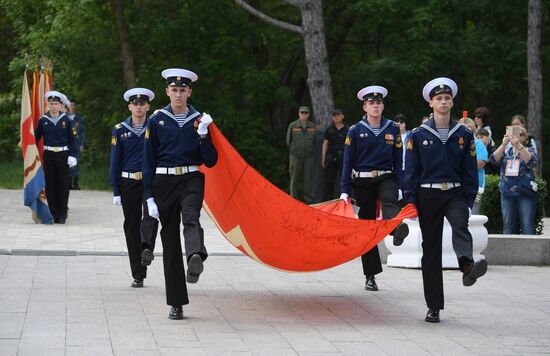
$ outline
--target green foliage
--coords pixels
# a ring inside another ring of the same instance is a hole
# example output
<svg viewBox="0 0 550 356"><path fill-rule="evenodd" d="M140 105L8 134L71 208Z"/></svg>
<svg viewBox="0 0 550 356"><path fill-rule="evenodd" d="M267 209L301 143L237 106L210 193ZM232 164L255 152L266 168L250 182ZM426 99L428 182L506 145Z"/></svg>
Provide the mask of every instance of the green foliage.
<svg viewBox="0 0 550 356"><path fill-rule="evenodd" d="M482 203L480 211L482 215L486 215L489 220L485 225L490 234L501 234L503 229L503 222L500 199L500 192L499 185L500 177L495 175L486 176L486 187L482 199ZM542 234L543 229L544 206L548 190L547 183L544 179L538 178L536 180L538 187L538 196L535 220L535 228L536 234Z"/></svg>
<svg viewBox="0 0 550 356"><path fill-rule="evenodd" d="M527 2L478 0L423 1L403 0L324 0L325 27L335 105L345 111L347 123L354 124L362 113L361 106L355 97L357 90L368 84L386 85L389 91L384 114L389 118L398 113L406 113L414 127L429 110L420 93L424 83L437 76L449 76L456 80L460 89L454 105L455 114L487 105L493 112L492 132L499 140L512 115L527 112L526 46ZM297 106L308 103L302 36L283 30L253 17L232 1L210 0L130 0L123 3L138 84L156 92L152 110L165 106L168 102L160 72L165 68L178 66L191 69L200 74L190 101L198 110L208 112L245 159L279 187L287 187L287 150L284 144L285 129L289 122L296 119ZM129 115L121 96L125 90L119 35L110 2L85 0L50 0L39 2L28 0L0 0L0 148L1 159L13 159L17 154L19 103L25 53L30 54L34 65L42 55L51 58L54 65L54 87L77 99L88 128L88 163L102 165L108 161L111 126ZM302 22L299 10L283 0L256 0L249 2L271 16L298 25ZM544 113L550 111L550 82L543 81ZM542 42L542 67L550 68L550 44ZM550 38L550 23L545 12L541 38ZM544 119L543 140L550 140L550 120ZM543 177L550 175L550 165L544 165ZM550 158L550 148L544 147L544 154ZM545 0L546 11L550 3Z"/></svg>
<svg viewBox="0 0 550 356"><path fill-rule="evenodd" d="M15 95L11 93L4 94L0 94L0 113L10 113L0 118L0 160L13 160L16 156L21 154L21 150L18 146L19 136L20 114L16 113L13 109L17 107L17 100Z"/></svg>

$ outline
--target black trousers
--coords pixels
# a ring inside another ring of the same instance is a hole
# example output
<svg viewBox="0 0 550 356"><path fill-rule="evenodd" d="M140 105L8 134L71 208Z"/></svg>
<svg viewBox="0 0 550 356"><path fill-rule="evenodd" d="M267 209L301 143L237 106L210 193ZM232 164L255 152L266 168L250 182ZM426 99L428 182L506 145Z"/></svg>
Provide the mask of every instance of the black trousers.
<svg viewBox="0 0 550 356"><path fill-rule="evenodd" d="M67 218L69 191L69 168L67 161L69 155L69 151L55 152L44 150L43 157L44 165L45 185L46 194L50 211L54 219Z"/></svg>
<svg viewBox="0 0 550 356"><path fill-rule="evenodd" d="M360 219L367 219L372 220L376 219L376 208L377 200L381 200L381 205L382 215L384 219L390 219L394 217L399 213L400 209L398 205L398 186L395 174L385 174L385 175L373 178L359 178L353 181L356 202L360 209L358 215ZM364 272L365 276L373 276L382 272L382 266L379 251L377 245L361 257Z"/></svg>
<svg viewBox="0 0 550 356"><path fill-rule="evenodd" d="M128 252L132 276L135 279L142 279L146 278L147 267L141 265L142 241L154 240L158 230L158 221L149 216L146 203L144 200L144 193L143 186L141 181L121 177L120 188L122 205L124 217L124 222L123 224Z"/></svg>
<svg viewBox="0 0 550 356"><path fill-rule="evenodd" d="M181 176L165 175L156 175L153 182L153 192L159 211L162 228L160 233L163 245L163 256L165 283L167 296L167 304L174 306L184 305L189 303L187 291L180 236L180 222L183 222L183 230L187 260L194 254L199 254L204 261L208 256L204 243L204 233L199 220L204 194L204 174L200 172L192 172Z"/></svg>
<svg viewBox="0 0 550 356"><path fill-rule="evenodd" d="M339 183L341 179L341 173L342 175L341 169L342 167L340 163L336 162L325 167L325 186L324 193L325 195L324 200L326 201L334 199L339 197L340 191L339 187Z"/></svg>
<svg viewBox="0 0 550 356"><path fill-rule="evenodd" d="M417 206L419 214L419 223L422 234L422 247L423 251L422 264L422 270L425 298L428 308L443 309L444 305L442 262L442 240L444 217L446 217L452 229L452 240L453 248L457 256L460 270L463 271L466 266L473 263L472 237L468 229L468 206L466 196L462 187L445 190L426 188L419 188L417 195Z"/></svg>

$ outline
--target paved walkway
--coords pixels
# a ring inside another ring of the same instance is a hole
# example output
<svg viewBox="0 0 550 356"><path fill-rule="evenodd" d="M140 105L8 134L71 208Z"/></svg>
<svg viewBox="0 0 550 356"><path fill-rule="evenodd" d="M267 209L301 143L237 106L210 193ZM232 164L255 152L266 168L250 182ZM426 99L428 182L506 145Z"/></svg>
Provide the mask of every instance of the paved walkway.
<svg viewBox="0 0 550 356"><path fill-rule="evenodd" d="M191 303L184 308L185 319L180 321L167 320L161 258L154 259L143 289L132 289L127 257L119 255L125 248L122 233L120 208L112 206L110 194L101 192L71 192L71 210L67 225L41 226L31 222L28 208L21 207L21 191L1 191L3 203L0 207L0 249L21 254L0 256L0 355L285 355L459 355L474 354L509 355L550 354L550 267L519 267L491 266L487 275L471 288L462 287L459 272L445 270L446 309L441 313L442 323L434 325L423 322L425 311L421 275L418 270L387 268L378 278L381 292L364 292L359 260L328 270L315 273L286 273L270 269L241 255L221 237L207 217L203 215L207 244L212 255L198 285L189 285ZM89 251L90 255L58 256L50 250Z"/></svg>

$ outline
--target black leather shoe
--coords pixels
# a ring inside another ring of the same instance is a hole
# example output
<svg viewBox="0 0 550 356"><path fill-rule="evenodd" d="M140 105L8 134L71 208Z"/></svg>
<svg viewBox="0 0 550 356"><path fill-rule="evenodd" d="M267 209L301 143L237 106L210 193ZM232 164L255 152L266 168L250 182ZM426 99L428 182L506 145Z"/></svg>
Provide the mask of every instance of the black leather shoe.
<svg viewBox="0 0 550 356"><path fill-rule="evenodd" d="M65 224L66 222L66 218L62 217L58 219L58 223L61 224Z"/></svg>
<svg viewBox="0 0 550 356"><path fill-rule="evenodd" d="M175 320L179 320L183 319L183 313L182 306L173 306L170 311L169 314L169 319Z"/></svg>
<svg viewBox="0 0 550 356"><path fill-rule="evenodd" d="M425 320L427 322L434 323L438 323L440 322L439 311L440 311L439 309L435 309L429 308Z"/></svg>
<svg viewBox="0 0 550 356"><path fill-rule="evenodd" d="M396 246L400 246L403 244L404 240L408 235L409 233L409 229L408 225L404 223L400 223L394 230L392 234L393 236L393 245Z"/></svg>
<svg viewBox="0 0 550 356"><path fill-rule="evenodd" d="M143 279L134 279L133 283L132 281L131 287L136 288L142 288L143 286Z"/></svg>
<svg viewBox="0 0 550 356"><path fill-rule="evenodd" d="M366 277L365 290L372 291L378 291L378 287L375 280L374 276L368 276Z"/></svg>
<svg viewBox="0 0 550 356"><path fill-rule="evenodd" d="M187 278L187 282L190 283L197 283L199 279L200 274L202 273L204 269L203 262L201 256L197 254L193 254L188 263Z"/></svg>
<svg viewBox="0 0 550 356"><path fill-rule="evenodd" d="M149 266L154 259L154 255L152 250L150 249L144 249L142 253L142 257L141 264L143 266Z"/></svg>
<svg viewBox="0 0 550 356"><path fill-rule="evenodd" d="M482 259L471 265L464 268L463 277L463 286L472 286L476 282L477 278L481 277L486 273L488 264L486 260Z"/></svg>

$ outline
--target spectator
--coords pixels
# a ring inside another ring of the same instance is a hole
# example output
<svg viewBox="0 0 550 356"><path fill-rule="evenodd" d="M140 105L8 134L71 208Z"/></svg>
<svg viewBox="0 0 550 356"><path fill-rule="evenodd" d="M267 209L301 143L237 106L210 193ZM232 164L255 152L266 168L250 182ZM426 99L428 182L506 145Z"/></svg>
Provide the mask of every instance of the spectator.
<svg viewBox="0 0 550 356"><path fill-rule="evenodd" d="M408 138L410 133L410 132L407 121L407 117L403 114L398 114L394 117L394 121L395 121L399 124L403 146L404 147L406 147ZM399 199L401 208L402 207L406 204L406 202L403 198L402 194L400 194ZM404 172L405 166L405 162L406 150L403 150L403 161L402 166ZM403 188L404 187L399 187L402 192Z"/></svg>
<svg viewBox="0 0 550 356"><path fill-rule="evenodd" d="M480 212L481 201L485 186L485 172L484 168L488 160L488 152L484 142L476 138L475 138L474 142L475 142L477 164L478 176L478 191L472 209L472 214L478 215ZM474 133L476 125L472 119L468 118L464 118L459 121Z"/></svg>
<svg viewBox="0 0 550 356"><path fill-rule="evenodd" d="M517 114L512 117L511 124L513 126L518 126L523 127L526 131L528 130L526 118L521 115ZM535 148L534 149L534 151L537 155L538 152L535 139L528 134L526 135L529 139L531 147Z"/></svg>
<svg viewBox="0 0 550 356"><path fill-rule="evenodd" d="M494 145L494 142L492 138L492 131L490 126L489 125L491 121L491 113L489 109L485 107L478 107L474 112L473 116L475 121L476 129L478 129L483 128L488 131L490 139L491 145Z"/></svg>
<svg viewBox="0 0 550 356"><path fill-rule="evenodd" d="M538 188L535 179L534 170L536 165L537 157L534 147L532 147L526 131L522 126L519 137L511 135L507 132L503 139L501 146L497 148L490 159L500 164L500 181L501 205L503 220L503 234L514 234L518 232L517 218L519 217L519 234L535 234L535 215L538 192Z"/></svg>
<svg viewBox="0 0 550 356"><path fill-rule="evenodd" d="M344 124L344 115L341 109L335 109L332 113L332 118L333 124L327 128L324 134L324 139L322 147L322 157L321 164L325 171L326 176L325 189L325 200L330 200L336 198L340 195L339 183L341 178L343 159L344 144L348 131L348 126Z"/></svg>
<svg viewBox="0 0 550 356"><path fill-rule="evenodd" d="M476 138L484 143L489 157L492 155L496 148L490 143L491 138L489 132L484 128L480 128L476 130ZM490 159L484 167L485 175L499 175L500 171L500 166L494 163Z"/></svg>

